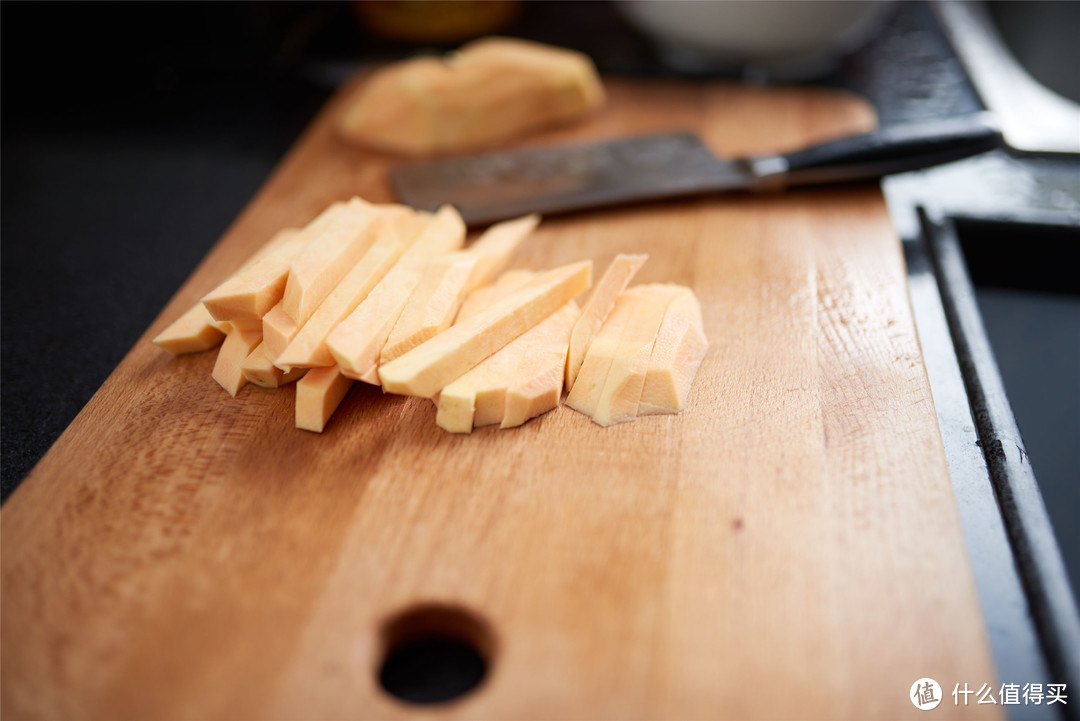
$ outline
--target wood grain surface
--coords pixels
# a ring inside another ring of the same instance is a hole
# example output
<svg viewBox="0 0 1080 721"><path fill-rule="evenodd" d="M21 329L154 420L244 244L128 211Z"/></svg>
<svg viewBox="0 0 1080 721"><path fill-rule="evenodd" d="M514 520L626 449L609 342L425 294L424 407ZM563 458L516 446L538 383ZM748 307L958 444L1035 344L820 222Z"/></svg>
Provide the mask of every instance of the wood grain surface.
<svg viewBox="0 0 1080 721"><path fill-rule="evenodd" d="M5 719L673 718L920 718L908 691L917 678L931 676L946 689L936 716L998 716L997 707L952 705L953 683L996 682L907 294L902 251L875 186L669 202L545 221L517 256L515 266L542 268L591 257L599 273L617 252L650 254L635 282L671 281L692 286L702 302L710 347L681 416L652 416L604 430L565 406L512 431L489 428L461 437L437 429L431 402L390 396L358 383L321 436L293 428L293 392L246 387L234 401L210 379L214 353L173 358L148 341L281 227L306 222L330 202L351 196L390 200L384 173L392 159L346 146L333 130L354 82L332 101L161 315L5 506L2 513L2 711ZM589 124L531 139L530 145L695 127L719 153L779 150L870 128L875 117L860 98L822 90L610 81L610 105ZM377 683L381 624L391 615L424 602L467 608L486 621L495 636L490 676L478 691L441 707L413 707L385 695Z"/></svg>

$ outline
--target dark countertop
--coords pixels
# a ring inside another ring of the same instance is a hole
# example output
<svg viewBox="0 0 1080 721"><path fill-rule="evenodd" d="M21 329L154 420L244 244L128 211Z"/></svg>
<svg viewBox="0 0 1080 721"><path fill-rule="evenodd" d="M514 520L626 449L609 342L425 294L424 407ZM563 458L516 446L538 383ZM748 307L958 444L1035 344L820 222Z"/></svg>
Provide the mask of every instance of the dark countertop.
<svg viewBox="0 0 1080 721"><path fill-rule="evenodd" d="M273 167L329 95L330 89L302 79L288 64L275 65L252 26L258 15L245 6L152 4L57 5L3 3L2 204L2 325L2 486L5 499L88 400L267 177ZM205 37L212 18L220 24L220 36Z"/></svg>

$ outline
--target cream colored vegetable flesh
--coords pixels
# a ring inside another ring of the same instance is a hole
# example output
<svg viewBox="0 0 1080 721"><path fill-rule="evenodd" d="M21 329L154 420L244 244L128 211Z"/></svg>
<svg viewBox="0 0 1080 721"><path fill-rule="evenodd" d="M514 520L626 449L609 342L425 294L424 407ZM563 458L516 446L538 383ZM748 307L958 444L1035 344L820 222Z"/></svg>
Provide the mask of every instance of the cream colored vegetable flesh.
<svg viewBox="0 0 1080 721"><path fill-rule="evenodd" d="M689 388L707 348L698 300L689 288L670 284L651 284L628 289L619 295L614 308L588 350L577 379L567 398L567 405L589 416L597 423L604 426L631 420L639 415L680 412L684 407Z"/></svg>
<svg viewBox="0 0 1080 721"><path fill-rule="evenodd" d="M497 145L545 127L577 121L599 108L605 99L601 82L590 59L581 53L509 38L487 38L470 43L445 59L423 57L391 65L375 73L346 112L340 131L352 142L410 156L462 151Z"/></svg>
<svg viewBox="0 0 1080 721"><path fill-rule="evenodd" d="M421 217L402 216L385 222L374 244L316 310L308 321L298 329L286 347L278 353L275 362L282 367L318 367L334 365L334 359L325 341L333 329L361 303L401 257L416 238L425 221Z"/></svg>
<svg viewBox="0 0 1080 721"><path fill-rule="evenodd" d="M322 432L330 418L344 398L354 381L344 376L337 367L312 369L296 383L295 414L295 423L297 428L317 432Z"/></svg>
<svg viewBox="0 0 1080 721"><path fill-rule="evenodd" d="M617 350L613 358L593 417L594 421L603 426L634 420L638 413L638 406L644 385L655 340L667 308L673 299L681 294L690 294L689 289L681 286L658 284L635 286L625 291L620 297L632 302L633 321L623 327Z"/></svg>
<svg viewBox="0 0 1080 721"><path fill-rule="evenodd" d="M577 304L572 301L536 327L535 346L523 354L506 394L504 414L500 424L502 428L516 427L533 418L557 407L561 399L563 387L563 367L571 329L580 312Z"/></svg>
<svg viewBox="0 0 1080 721"><path fill-rule="evenodd" d="M562 370L570 330L580 311L572 301L496 352L440 391L435 398L437 409L436 424L450 432L469 433L473 428L497 423L505 427L515 426L556 407L561 397L562 385Z"/></svg>
<svg viewBox="0 0 1080 721"><path fill-rule="evenodd" d="M692 382L705 355L708 345L704 331L700 303L692 293L687 293L673 300L668 307L653 347L638 410L639 415L680 412L684 409Z"/></svg>
<svg viewBox="0 0 1080 721"><path fill-rule="evenodd" d="M222 343L226 335L214 325L214 320L201 301L188 310L153 339L154 343L175 355L199 352L211 349Z"/></svg>
<svg viewBox="0 0 1080 721"><path fill-rule="evenodd" d="M487 282L506 265L523 240L532 232L538 222L538 216L531 215L494 225L469 248L434 260L426 266L417 285L398 318L380 354L380 363L384 364L396 358L450 326L464 299L471 290Z"/></svg>
<svg viewBox="0 0 1080 721"><path fill-rule="evenodd" d="M619 351L622 335L628 325L634 322L633 314L634 302L632 298L625 298L620 294L614 307L589 347L574 385L570 387L566 402L568 406L591 417L595 416L602 396L605 383L612 364Z"/></svg>
<svg viewBox="0 0 1080 721"><path fill-rule="evenodd" d="M444 206L428 222L418 237L398 262L371 292L327 337L327 345L342 372L348 377L378 384L375 372L383 345L410 296L417 286L426 263L435 258L460 248L464 242L465 226L459 214L450 206Z"/></svg>
<svg viewBox="0 0 1080 721"><path fill-rule="evenodd" d="M241 370L245 379L249 382L263 388L277 388L297 380L303 376L307 369L303 368L297 368L287 372L275 366L266 354L264 343L260 342L244 361L241 366Z"/></svg>
<svg viewBox="0 0 1080 721"><path fill-rule="evenodd" d="M231 396L235 396L247 381L242 370L243 363L261 341L261 333L254 331L244 331L237 329L233 329L227 335L220 349L213 371L212 376Z"/></svg>
<svg viewBox="0 0 1080 721"><path fill-rule="evenodd" d="M288 235L275 244L274 248L236 273L204 297L201 301L215 319L249 327L257 328L261 323L261 317L282 299L292 262L305 249L308 239L301 233L291 230Z"/></svg>
<svg viewBox="0 0 1080 721"><path fill-rule="evenodd" d="M451 432L467 433L485 424L511 428L558 408L567 387L567 404L604 426L624 422L641 415L678 412L686 407L690 387L707 348L700 305L689 288L662 283L625 288L646 256L617 255L582 310L574 300L591 286L592 262L582 261L543 271L517 269L499 273L539 222L533 215L492 226L464 251L465 226L458 211L446 205L433 215L394 205L376 205L357 198L332 205L301 230L283 230L232 275L154 338L155 343L176 355L220 346L211 376L233 397L248 383L272 390L295 382L295 423L298 428L321 433L355 381L382 385L384 391L433 399L437 425Z"/></svg>
<svg viewBox="0 0 1080 721"><path fill-rule="evenodd" d="M355 197L344 205L332 207L301 232L301 237L306 243L306 247L292 263L281 302L285 312L297 325L302 325L314 312L316 308L373 243L380 224L381 209Z"/></svg>
<svg viewBox="0 0 1080 721"><path fill-rule="evenodd" d="M474 290L465 300L458 312L454 323L458 323L482 310L496 300L506 296L524 285L535 277L536 272L525 269L513 269L505 272L492 284Z"/></svg>
<svg viewBox="0 0 1080 721"><path fill-rule="evenodd" d="M277 358L287 347L299 331L299 325L288 316L282 304L278 303L263 316L262 323L263 342L265 346L264 351L271 361L275 362Z"/></svg>
<svg viewBox="0 0 1080 721"><path fill-rule="evenodd" d="M379 369L384 391L430 398L434 394L587 289L591 282L591 260L564 266L542 274L519 290L493 304L483 311L448 329Z"/></svg>
<svg viewBox="0 0 1080 721"><path fill-rule="evenodd" d="M153 339L154 343L176 355L203 351L218 346L233 326L228 321L215 319L204 303L200 301ZM287 228L280 231L250 257L230 279L241 273L268 254L277 250L280 246L292 242L299 230L291 228Z"/></svg>
<svg viewBox="0 0 1080 721"><path fill-rule="evenodd" d="M566 387L569 389L573 387L587 350L615 304L617 298L647 259L647 254L631 255L619 254L614 259L598 282L582 309L582 313L574 327L571 335L566 366Z"/></svg>

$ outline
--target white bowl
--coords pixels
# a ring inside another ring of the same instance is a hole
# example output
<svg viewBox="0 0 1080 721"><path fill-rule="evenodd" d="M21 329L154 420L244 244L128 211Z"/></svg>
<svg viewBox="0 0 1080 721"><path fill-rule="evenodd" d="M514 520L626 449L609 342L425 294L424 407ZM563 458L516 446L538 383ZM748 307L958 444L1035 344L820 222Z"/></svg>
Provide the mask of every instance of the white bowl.
<svg viewBox="0 0 1080 721"><path fill-rule="evenodd" d="M621 0L615 4L627 20L657 41L664 58L676 66L697 65L679 69L701 69L705 66L744 66L750 64L770 68L782 75L810 77L823 71L844 53L863 43L878 29L890 5L887 0Z"/></svg>

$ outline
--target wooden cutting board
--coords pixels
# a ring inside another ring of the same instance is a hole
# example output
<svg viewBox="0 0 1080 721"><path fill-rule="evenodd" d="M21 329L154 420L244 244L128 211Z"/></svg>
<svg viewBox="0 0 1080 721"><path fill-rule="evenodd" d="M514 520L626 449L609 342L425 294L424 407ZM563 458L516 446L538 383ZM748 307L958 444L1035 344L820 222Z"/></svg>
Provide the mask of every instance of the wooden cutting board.
<svg viewBox="0 0 1080 721"><path fill-rule="evenodd" d="M2 689L4 718L630 718L919 718L908 694L915 679L932 676L946 691L936 715L997 715L996 706L953 707L953 684L995 682L909 301L901 249L877 187L671 202L545 221L515 263L537 269L591 257L599 273L618 251L651 254L636 282L669 281L692 285L702 302L710 346L682 416L653 416L604 430L566 407L512 430L453 436L435 427L432 404L355 386L322 436L293 428L293 392L246 387L234 401L210 379L214 353L172 359L148 340L230 272L279 227L304 223L329 203L357 193L376 202L391 199L384 174L391 159L343 145L332 130L356 82L331 101L230 230L2 510ZM530 140L531 145L695 127L719 153L770 151L869 129L874 115L860 98L819 90L611 81L609 107L589 124ZM450 605L475 614L493 634L490 674L478 691L442 707L413 707L385 695L376 679L385 620L426 602Z"/></svg>

